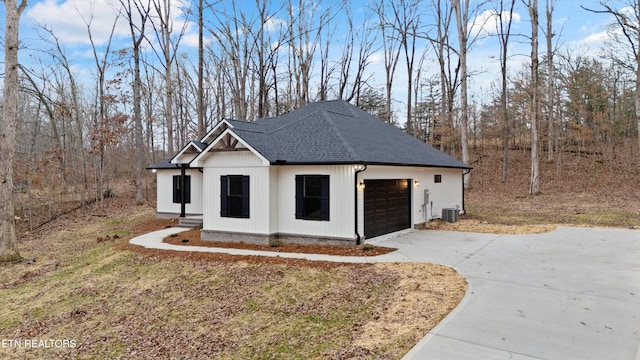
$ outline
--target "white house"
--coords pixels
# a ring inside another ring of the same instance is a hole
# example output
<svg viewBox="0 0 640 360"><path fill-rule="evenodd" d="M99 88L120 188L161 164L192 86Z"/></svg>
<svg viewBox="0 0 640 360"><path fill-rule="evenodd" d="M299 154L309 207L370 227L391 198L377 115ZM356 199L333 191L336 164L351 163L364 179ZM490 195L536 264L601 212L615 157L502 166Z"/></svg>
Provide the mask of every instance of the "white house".
<svg viewBox="0 0 640 360"><path fill-rule="evenodd" d="M333 244L360 244L366 239L416 226L441 216L443 208L464 210L463 177L470 167L350 104L343 101L330 101L310 104L284 115L250 122L224 119L199 141L190 143L169 161L152 166L157 172L158 201L157 216L178 215L181 209L181 188L185 189L184 215L201 213L203 218L202 239L219 241L328 243ZM180 186L183 170L188 185Z"/></svg>

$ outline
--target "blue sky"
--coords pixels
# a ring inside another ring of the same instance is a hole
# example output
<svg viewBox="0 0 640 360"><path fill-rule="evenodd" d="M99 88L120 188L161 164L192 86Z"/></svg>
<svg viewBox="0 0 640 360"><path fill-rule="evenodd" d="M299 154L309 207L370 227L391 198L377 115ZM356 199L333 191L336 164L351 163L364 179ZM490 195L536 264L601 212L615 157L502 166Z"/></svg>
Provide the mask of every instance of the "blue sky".
<svg viewBox="0 0 640 360"><path fill-rule="evenodd" d="M87 65L92 61L85 21L91 21L94 38L100 47L106 40L115 16L114 6L118 4L118 0L29 0L28 7L23 15L20 29L22 42L24 49L20 55L21 62L27 63L44 46L36 30L43 25L51 29L63 45L76 71L80 73L92 70ZM575 53L597 55L603 43L606 25L612 20L608 15L594 14L581 9L580 5L598 7L598 1L557 0L554 15L554 30L560 35L557 39L560 45ZM495 40L489 37L477 40L469 54L469 68L474 75L470 83L477 92L481 92L498 78L498 47ZM512 38L511 48L513 69L525 60L531 50L525 38ZM518 0L514 17L513 33L530 33L529 16L521 1ZM196 28L192 23L186 23L186 36L181 43L182 51L189 53L197 43ZM384 84L384 74L381 61L382 57L380 52L371 57L372 64L370 70L380 84ZM116 49L126 46L130 43L127 25L123 23L116 28ZM184 18L183 6L190 5L190 0L172 0L178 27ZM401 85L407 79L400 60L396 77L396 96L401 98L404 90ZM545 0L539 0L541 26L544 26L544 10ZM353 0L353 9L365 8L368 2ZM0 19L4 20L4 6L0 6ZM540 54L544 53L544 41L541 37ZM323 1L321 6L330 6L331 1ZM247 1L248 6L255 2ZM481 12L478 16L487 16Z"/></svg>

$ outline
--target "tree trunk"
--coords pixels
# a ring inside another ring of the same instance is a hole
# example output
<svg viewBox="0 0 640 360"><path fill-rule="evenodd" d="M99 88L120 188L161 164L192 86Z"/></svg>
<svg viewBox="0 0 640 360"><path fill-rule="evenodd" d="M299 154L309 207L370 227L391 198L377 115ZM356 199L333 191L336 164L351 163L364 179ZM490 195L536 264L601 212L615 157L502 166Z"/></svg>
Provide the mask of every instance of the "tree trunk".
<svg viewBox="0 0 640 360"><path fill-rule="evenodd" d="M204 86L203 82L204 74L204 52L203 31L204 25L203 14L204 10L203 5L203 0L199 0L198 7L198 77L197 100L197 110L198 132L198 138L201 139L206 133L204 121Z"/></svg>
<svg viewBox="0 0 640 360"><path fill-rule="evenodd" d="M140 66L139 49L137 46L134 52L134 73L133 96L133 111L135 134L134 132L136 151L135 178L136 198L136 204L140 205L144 203L142 180L142 172L144 171L143 162L145 158L145 154L143 134L142 118L141 111L141 89L142 85L140 73Z"/></svg>
<svg viewBox="0 0 640 360"><path fill-rule="evenodd" d="M508 46L512 22L513 11L515 4L515 0L510 0L508 17L505 30L505 23L503 17L504 11L503 2L500 0L500 8L498 9L499 23L499 33L498 33L501 51L500 55L501 75L501 84L500 105L502 116L502 145L503 149L502 174L502 182L506 183L508 179L509 151L509 141L511 125L509 119L507 97L507 64Z"/></svg>
<svg viewBox="0 0 640 360"><path fill-rule="evenodd" d="M538 101L539 80L538 69L539 66L538 61L538 0L530 0L529 6L529 10L531 18L532 35L531 40L531 109L530 113L531 129L531 173L529 194L534 195L540 193L539 178L538 138L538 110L539 106Z"/></svg>
<svg viewBox="0 0 640 360"><path fill-rule="evenodd" d="M161 44L164 57L165 73L165 91L166 95L165 108L165 112L168 134L168 148L169 154L174 154L174 131L173 124L174 126L173 105L173 93L172 70L171 65L172 61L171 54L170 32L169 28L170 15L169 11L170 7L168 0L162 3L164 7L163 12L163 20L161 26L162 30L163 44Z"/></svg>
<svg viewBox="0 0 640 360"><path fill-rule="evenodd" d="M640 50L636 54L636 65L635 96L634 100L635 106L635 114L637 126L638 136L638 156L640 159ZM640 32L638 35L640 39Z"/></svg>
<svg viewBox="0 0 640 360"><path fill-rule="evenodd" d="M18 32L20 15L26 6L26 0L22 1L18 7L15 0L3 0L5 7L5 70L3 101L3 115L0 121L0 250L0 263L16 261L21 258L18 250L15 223L15 213L13 197L13 167L16 149L16 137L18 97L19 87L18 74L19 66L18 59L19 37Z"/></svg>
<svg viewBox="0 0 640 360"><path fill-rule="evenodd" d="M125 5L124 0L120 0L127 13L133 50L134 70L133 93L133 112L134 134L134 141L136 148L135 174L136 204L141 204L144 202L142 180L143 162L145 158L144 141L143 136L141 112L141 93L140 58L141 44L145 37L145 26L148 19L150 10L150 2L147 0L146 5L135 5L140 17L140 23L136 26L133 16L133 12L130 0ZM170 117L168 117L169 148L171 153L173 140L171 128L169 126L171 123ZM168 8L163 15L168 16ZM170 86L167 92L170 93ZM159 8L157 12L161 13Z"/></svg>
<svg viewBox="0 0 640 360"><path fill-rule="evenodd" d="M547 113L548 119L547 150L547 161L549 162L553 161L554 153L554 141L555 137L554 122L555 121L554 116L554 91L555 93L554 84L554 72L553 61L554 57L553 50L553 46L552 42L554 34L553 35L552 19L555 0L546 0L546 22L547 20L546 32L547 64L548 80L547 85L548 109Z"/></svg>
<svg viewBox="0 0 640 360"><path fill-rule="evenodd" d="M393 123L392 108L392 88L395 71L399 57L400 47L395 45L395 39L393 39L393 34L389 34L388 26L391 22L386 18L385 7L384 1L376 5L376 11L378 16L383 50L384 54L385 78L386 101L384 120L389 123Z"/></svg>
<svg viewBox="0 0 640 360"><path fill-rule="evenodd" d="M463 5L460 0L455 0L453 4L455 10L458 34L459 44L460 78L461 100L461 142L462 160L465 164L469 164L468 138L468 110L467 77L467 37L468 11L469 1L464 1ZM468 173L464 178L464 187L468 189L470 177Z"/></svg>

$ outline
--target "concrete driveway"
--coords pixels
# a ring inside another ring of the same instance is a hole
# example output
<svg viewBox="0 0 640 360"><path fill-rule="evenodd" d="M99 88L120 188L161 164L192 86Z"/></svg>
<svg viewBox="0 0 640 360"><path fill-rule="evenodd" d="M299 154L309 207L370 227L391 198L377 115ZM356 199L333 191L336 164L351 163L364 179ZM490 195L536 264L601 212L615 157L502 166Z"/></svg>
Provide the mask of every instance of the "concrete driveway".
<svg viewBox="0 0 640 360"><path fill-rule="evenodd" d="M379 244L398 247L406 261L430 261L454 267L469 280L469 289L462 303L406 355L404 359L598 359L640 360L640 231L622 230L562 227L551 233L532 235L497 235L434 231L416 231L383 241Z"/></svg>
<svg viewBox="0 0 640 360"><path fill-rule="evenodd" d="M408 353L403 359L489 360L496 359L586 359L640 360L640 231L562 227L551 233L528 235L504 235L435 231L408 231L396 236L381 237L372 243L395 247L399 251L376 257L346 257L336 256L173 245L161 242L164 237L187 229L170 228L143 235L131 240L136 245L167 250L221 252L243 255L279 256L343 262L391 262L395 261L434 262L453 267L468 279L469 288L461 304Z"/></svg>

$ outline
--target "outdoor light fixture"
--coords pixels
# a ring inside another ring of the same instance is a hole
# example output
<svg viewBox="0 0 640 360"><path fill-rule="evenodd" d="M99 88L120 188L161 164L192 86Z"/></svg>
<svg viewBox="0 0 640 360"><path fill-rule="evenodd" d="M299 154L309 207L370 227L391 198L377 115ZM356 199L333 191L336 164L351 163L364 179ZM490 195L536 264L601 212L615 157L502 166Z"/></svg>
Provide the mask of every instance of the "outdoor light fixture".
<svg viewBox="0 0 640 360"><path fill-rule="evenodd" d="M414 184L417 188L420 184L419 180L415 180L414 183Z"/></svg>
<svg viewBox="0 0 640 360"><path fill-rule="evenodd" d="M359 188L363 189L365 188L365 184L364 181L361 181L358 185Z"/></svg>

